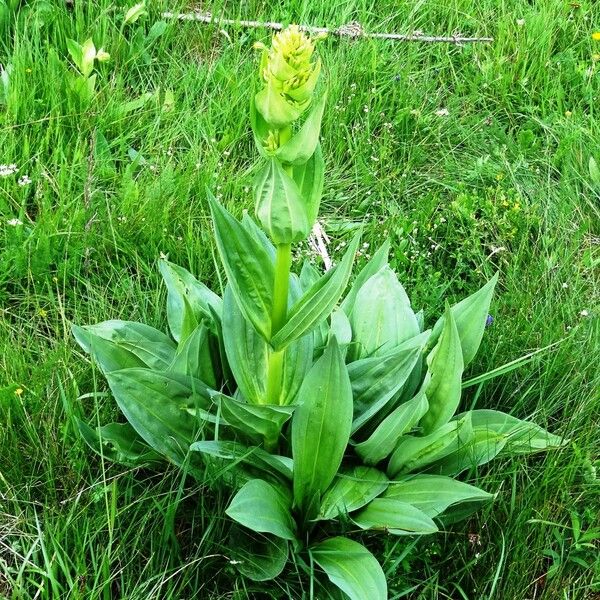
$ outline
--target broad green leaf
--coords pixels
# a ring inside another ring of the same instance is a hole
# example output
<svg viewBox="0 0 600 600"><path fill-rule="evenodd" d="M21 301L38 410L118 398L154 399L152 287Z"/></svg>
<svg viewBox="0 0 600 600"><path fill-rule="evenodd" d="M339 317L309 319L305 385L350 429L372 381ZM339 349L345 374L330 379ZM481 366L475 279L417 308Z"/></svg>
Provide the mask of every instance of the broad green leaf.
<svg viewBox="0 0 600 600"><path fill-rule="evenodd" d="M255 479L246 483L236 494L225 512L233 520L257 533L267 533L283 539L296 540L296 525L291 514L291 498L285 494L279 489L260 479Z"/></svg>
<svg viewBox="0 0 600 600"><path fill-rule="evenodd" d="M470 363L476 354L481 342L495 286L500 273L496 273L493 278L489 281L478 291L454 305L451 309L460 339L465 367ZM441 334L444 327L445 316L442 316L434 325L431 343L435 343Z"/></svg>
<svg viewBox="0 0 600 600"><path fill-rule="evenodd" d="M270 77L267 82L266 86L257 93L255 97L255 101L256 107L266 122L271 126L280 129L286 127L299 118L305 108L306 103L301 104L289 102L277 89L275 83L274 78Z"/></svg>
<svg viewBox="0 0 600 600"><path fill-rule="evenodd" d="M402 435L408 432L415 427L428 408L428 402L425 394L422 390L411 400L400 405L381 422L367 440L356 445L354 449L367 465L375 465L383 460L392 453Z"/></svg>
<svg viewBox="0 0 600 600"><path fill-rule="evenodd" d="M419 509L430 517L436 517L452 506L465 502L481 502L491 500L493 495L471 485L461 482L449 477L434 475L421 474L408 477L403 481L391 483L382 497L389 498L407 503Z"/></svg>
<svg viewBox="0 0 600 600"><path fill-rule="evenodd" d="M425 434L431 433L450 421L459 406L462 387L462 377L464 366L460 340L456 325L451 310L447 306L445 316L444 329L435 347L427 358L428 370L430 377L424 385L424 389L429 403L429 410L423 417L420 424Z"/></svg>
<svg viewBox="0 0 600 600"><path fill-rule="evenodd" d="M352 600L387 600L387 585L385 575L380 565L372 554L362 545L349 539L341 537L333 537L325 540L312 546L309 551L311 557L325 572L331 582L339 588Z"/></svg>
<svg viewBox="0 0 600 600"><path fill-rule="evenodd" d="M360 234L353 239L340 263L320 278L292 307L285 325L272 337L271 344L275 350L281 350L291 342L308 333L324 319L328 317L340 298L346 286L351 272L353 260L360 240Z"/></svg>
<svg viewBox="0 0 600 600"><path fill-rule="evenodd" d="M146 10L146 4L144 0L143 2L137 3L128 9L124 17L123 25L131 24L138 20L142 16L148 14Z"/></svg>
<svg viewBox="0 0 600 600"><path fill-rule="evenodd" d="M388 481L386 475L382 472L374 468L362 466L355 466L338 474L329 488L323 496L318 520L333 520L341 514L345 514L363 507L387 489Z"/></svg>
<svg viewBox="0 0 600 600"><path fill-rule="evenodd" d="M283 163L297 165L301 165L305 163L311 158L315 151L319 140L322 118L327 98L326 90L318 99L314 101L306 119L298 131L286 142L277 149L275 153L276 158Z"/></svg>
<svg viewBox="0 0 600 600"><path fill-rule="evenodd" d="M269 127L261 114L257 109L254 95L251 96L249 116L250 116L250 122L256 147L261 155L266 158L270 158L270 155L265 148L265 144L269 134Z"/></svg>
<svg viewBox="0 0 600 600"><path fill-rule="evenodd" d="M327 319L323 319L318 324L313 331L312 336L304 336L311 337L313 341L313 356L315 360L321 355L328 339L330 328L327 323ZM317 269L312 264L305 260L302 267L300 275L300 288L305 292L318 281L321 275Z"/></svg>
<svg viewBox="0 0 600 600"><path fill-rule="evenodd" d="M271 239L276 245L294 243L305 239L311 231L302 194L295 181L285 171L277 159L271 157L257 175L254 182L254 192L256 211L256 216Z"/></svg>
<svg viewBox="0 0 600 600"><path fill-rule="evenodd" d="M244 316L237 304L230 286L227 286L224 295L223 340L229 364L242 394L247 401L253 404L264 404L266 397L266 386L269 357L272 351L269 346ZM304 377L312 364L313 344L311 336L305 336L288 345L285 349L283 371L283 381L279 404L286 405L294 403ZM290 301L299 294L298 286L290 285Z"/></svg>
<svg viewBox="0 0 600 600"><path fill-rule="evenodd" d="M316 267L313 266L309 261L305 259L302 266L299 279L300 279L300 285L303 292L307 291L320 279L320 274Z"/></svg>
<svg viewBox="0 0 600 600"><path fill-rule="evenodd" d="M422 385L423 379L423 370L424 360L423 353L421 353L410 375L399 393L395 395L393 401L389 403L386 409L385 414L389 413L401 404L406 402L413 398Z"/></svg>
<svg viewBox="0 0 600 600"><path fill-rule="evenodd" d="M253 404L262 404L266 397L266 385L268 369L269 346L263 338L243 315L234 296L231 286L227 285L224 295L224 307L222 324L223 330L223 341L228 361L236 382L242 394L247 401Z"/></svg>
<svg viewBox="0 0 600 600"><path fill-rule="evenodd" d="M481 430L488 430L506 437L507 444L502 450L502 454L511 455L545 450L549 448L557 448L565 444L565 439L550 433L538 425L529 421L525 421L499 411L482 409L469 411L474 428ZM468 413L463 413L456 418L461 418Z"/></svg>
<svg viewBox="0 0 600 600"><path fill-rule="evenodd" d="M230 285L236 300L243 314L266 340L270 340L271 334L272 295L274 283L274 266L269 254L248 230L228 213L208 191L208 197L214 224L216 244Z"/></svg>
<svg viewBox="0 0 600 600"><path fill-rule="evenodd" d="M213 357L210 346L209 332L203 322L198 327L179 344L174 358L169 367L169 371L193 377L202 381L213 389L217 389L217 380L213 363Z"/></svg>
<svg viewBox="0 0 600 600"><path fill-rule="evenodd" d="M167 289L167 317L171 334L175 340L180 341L182 337L182 329L186 322L188 330L193 322L194 327L204 320L210 329L212 321L211 306L220 317L222 310L222 301L220 297L200 282L190 273L186 269L165 260L160 260L159 268Z"/></svg>
<svg viewBox="0 0 600 600"><path fill-rule="evenodd" d="M464 520L476 512L480 510L482 506L482 502L478 500L467 501L451 506L443 513L436 518L442 524L443 528L447 528L450 525Z"/></svg>
<svg viewBox="0 0 600 600"><path fill-rule="evenodd" d="M72 330L74 336L79 345L95 359L104 373L126 368L147 366L157 370L166 370L173 361L176 351L176 346L168 336L152 327L141 323L117 320L109 320L97 324L82 327L73 325Z"/></svg>
<svg viewBox="0 0 600 600"><path fill-rule="evenodd" d="M390 478L422 468L450 454L466 444L473 437L473 431L470 416L466 415L461 419L448 423L429 435L421 437L407 435L402 437L390 459L388 466L388 474Z"/></svg>
<svg viewBox="0 0 600 600"><path fill-rule="evenodd" d="M167 23L164 21L156 21L150 28L146 36L145 43L146 47L150 46L153 43L161 36L164 34L167 28Z"/></svg>
<svg viewBox="0 0 600 600"><path fill-rule="evenodd" d="M380 269L363 284L357 294L352 310L349 316L352 328L354 346L353 359L385 354L403 342L414 337L420 333L419 325L403 286L399 282L396 275L387 265Z"/></svg>
<svg viewBox="0 0 600 600"><path fill-rule="evenodd" d="M274 536L255 533L241 526L232 527L228 546L230 555L240 573L251 580L259 582L274 579L283 571L288 559L288 541Z"/></svg>
<svg viewBox="0 0 600 600"><path fill-rule="evenodd" d="M419 331L423 332L424 328L424 310L422 309L416 313L415 314L416 319L419 327Z"/></svg>
<svg viewBox="0 0 600 600"><path fill-rule="evenodd" d="M377 415L402 387L410 375L431 332L427 331L414 337L395 348L386 355L358 360L351 363L347 367L352 386L354 401L354 418L352 429L353 434L373 417Z"/></svg>
<svg viewBox="0 0 600 600"><path fill-rule="evenodd" d="M324 493L333 480L342 460L349 438L352 419L352 390L344 362L335 338L332 338L321 358L316 362L308 373L299 392L298 405L292 418L292 453L294 461L294 502L309 519L313 516L306 514L313 499Z"/></svg>
<svg viewBox="0 0 600 600"><path fill-rule="evenodd" d="M350 323L348 318L341 309L335 309L330 316L330 321L329 336L334 335L338 341L340 345L346 345L351 342L352 332Z"/></svg>
<svg viewBox="0 0 600 600"><path fill-rule="evenodd" d="M211 331L209 335L209 344L211 351L212 362L217 380L221 382L222 386L234 386L234 380L227 358L223 340L223 329L220 315L218 315L212 306L209 307L212 318L212 324L214 327L214 333Z"/></svg>
<svg viewBox="0 0 600 600"><path fill-rule="evenodd" d="M111 423L100 427L92 428L82 420L76 419L77 425L81 435L90 448L103 457L115 462L131 467L160 463L164 460L161 456L145 443L129 423Z"/></svg>
<svg viewBox="0 0 600 600"><path fill-rule="evenodd" d="M286 479L291 480L293 461L287 457L270 454L261 448L257 447L249 447L234 441L207 440L193 443L190 447L191 451L198 452L216 458L228 461L233 461L248 466L252 466L259 470L277 477L283 476Z"/></svg>
<svg viewBox="0 0 600 600"><path fill-rule="evenodd" d="M218 403L221 415L229 425L246 435L252 440L258 443L264 441L267 445L276 443L283 425L291 416L294 408L289 406L267 405L254 405L242 402L218 393L213 399Z"/></svg>
<svg viewBox="0 0 600 600"><path fill-rule="evenodd" d="M70 55L78 70L81 72L83 71L82 65L83 53L83 49L81 45L73 39L67 38L66 41L67 49Z"/></svg>
<svg viewBox="0 0 600 600"><path fill-rule="evenodd" d="M96 58L96 49L92 38L88 38L81 46L81 61L80 68L81 72L84 77L89 77L93 71L95 58Z"/></svg>
<svg viewBox="0 0 600 600"><path fill-rule="evenodd" d="M390 246L390 241L386 240L378 249L359 273L353 283L348 293L342 302L341 307L346 314L351 314L353 310L357 295L362 286L374 275L381 269L387 265Z"/></svg>
<svg viewBox="0 0 600 600"><path fill-rule="evenodd" d="M189 411L199 408L208 408L210 401L206 386L201 382L192 378L170 373L159 373L145 368L132 368L111 372L106 375L110 387L119 407L135 430L151 447L171 460L178 465L182 464L188 453L189 446L196 438L198 431L198 422Z"/></svg>
<svg viewBox="0 0 600 600"><path fill-rule="evenodd" d="M498 455L505 446L507 441L506 436L484 428L473 427L473 434L470 440L436 462L428 466L427 470L432 473L443 475L457 475L465 470L474 468L490 461Z"/></svg>
<svg viewBox="0 0 600 600"><path fill-rule="evenodd" d="M244 210L242 220L241 222L243 226L266 251L272 262L274 262L276 257L276 249L263 230L258 226L254 220L246 210Z"/></svg>
<svg viewBox="0 0 600 600"><path fill-rule="evenodd" d="M434 534L438 529L432 519L424 512L408 503L392 498L386 497L373 499L363 510L352 516L352 520L363 529L377 529L396 535Z"/></svg>
<svg viewBox="0 0 600 600"><path fill-rule="evenodd" d="M315 151L309 159L304 163L293 167L292 176L298 187L301 193L304 203L309 226L312 227L317 219L321 202L324 179L324 175L325 165L320 144L317 144Z"/></svg>

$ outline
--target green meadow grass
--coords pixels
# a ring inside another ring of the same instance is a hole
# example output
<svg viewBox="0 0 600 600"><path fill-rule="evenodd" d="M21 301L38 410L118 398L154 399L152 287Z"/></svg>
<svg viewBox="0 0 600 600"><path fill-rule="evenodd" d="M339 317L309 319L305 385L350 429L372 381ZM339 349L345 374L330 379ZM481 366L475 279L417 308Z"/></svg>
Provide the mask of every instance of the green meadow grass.
<svg viewBox="0 0 600 600"><path fill-rule="evenodd" d="M559 341L521 369L465 391L464 407L497 408L534 420L571 440L561 450L521 460L505 460L470 475L497 499L471 519L425 539L364 537L382 562L390 583L390 598L438 599L593 599L600 595L600 460L600 349L597 318L600 296L600 180L590 168L590 157L600 164L600 43L591 38L600 28L600 4L594 0L452 0L441 2L378 0L212 2L211 12L225 16L336 26L357 19L369 30L494 36L494 43L463 46L328 39L320 46L330 93L322 131L328 173L321 217L333 253L361 223L366 227L360 264L389 235L393 246L393 262L417 310L423 306L428 322L451 300L473 291L496 270L502 271L491 324L469 373L473 376ZM73 341L69 326L114 318L144 321L163 329L165 294L155 267L161 252L220 290L204 188L207 184L236 215L252 207L250 188L255 158L246 114L257 65L253 42L268 39L268 31L171 22L148 51L149 63L132 53L130 41L138 26L147 31L172 4L150 1L150 14L130 27L121 27L127 4L104 1L74 3L0 0L0 65L10 67L9 86L0 85L0 164L16 164L20 172L0 179L0 599L56 599L309 598L306 578L291 568L275 584L251 584L238 577L228 558L227 491L216 486L213 472L201 488L174 469L165 474L126 470L93 456L75 431L74 416L101 424L117 414L104 381ZM77 75L67 53L67 37L81 42L91 36L112 55L99 69L95 96L87 106L69 93L69 79ZM17 184L27 174L31 184Z"/></svg>

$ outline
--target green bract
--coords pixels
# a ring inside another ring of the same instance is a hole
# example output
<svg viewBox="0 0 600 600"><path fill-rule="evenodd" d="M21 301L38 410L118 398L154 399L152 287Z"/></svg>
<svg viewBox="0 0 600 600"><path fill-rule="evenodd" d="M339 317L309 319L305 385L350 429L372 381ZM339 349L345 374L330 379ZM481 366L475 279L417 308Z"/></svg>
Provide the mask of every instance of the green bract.
<svg viewBox="0 0 600 600"><path fill-rule="evenodd" d="M389 242L384 244L348 286L360 236L354 238L336 267L322 274L306 263L298 277L291 270L291 244L306 238L317 216L323 182L323 161L318 139L326 94L313 97L321 65L313 59L314 44L294 26L276 35L271 49L264 49L261 65L261 87L252 102L251 121L262 162L255 181L256 213L262 229L247 214L240 222L208 192L217 249L228 281L221 297L182 268L162 260L159 267L167 289L166 313L170 335L140 323L112 320L92 326L73 326L74 337L104 373L113 396L128 422L92 428L80 421L77 426L92 449L124 465L159 468L169 460L202 481L208 465L219 464L234 495L226 512L231 521L231 552L242 575L260 581L279 576L289 558L329 589L336 585L347 597L358 600L387 599L386 576L374 556L358 541L336 535L336 522L390 535L422 535L436 533L440 519L464 515L493 495L454 478L500 456L516 455L559 446L563 440L536 425L493 410L473 410L460 413L463 372L481 343L497 275L471 296L446 310L430 330L423 327L423 313L414 311L406 291L388 263ZM304 124L294 123L308 109Z"/></svg>

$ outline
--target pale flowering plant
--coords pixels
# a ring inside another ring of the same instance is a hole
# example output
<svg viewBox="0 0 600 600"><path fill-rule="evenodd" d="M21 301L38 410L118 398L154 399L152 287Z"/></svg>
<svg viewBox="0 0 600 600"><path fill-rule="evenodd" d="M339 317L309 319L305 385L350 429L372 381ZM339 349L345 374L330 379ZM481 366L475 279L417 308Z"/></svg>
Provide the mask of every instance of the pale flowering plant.
<svg viewBox="0 0 600 600"><path fill-rule="evenodd" d="M472 295L450 307L428 328L389 263L387 241L353 278L352 267L361 234L354 237L336 266L322 273L306 261L297 274L292 269L292 246L306 239L317 218L324 182L324 162L319 139L327 93L319 83L321 68L314 41L294 26L276 34L270 47L262 47L258 89L251 100L250 123L262 163L254 180L255 220L246 213L240 221L207 191L217 247L227 283L218 294L181 267L161 259L159 267L167 289L167 333L142 323L112 320L89 326L73 326L74 337L105 374L113 397L127 420L94 428L79 420L79 429L89 445L105 457L127 465L160 469L170 461L202 482L208 473L220 472L233 495L226 513L231 521L230 559L245 577L261 582L280 576L290 560L325 590L337 589L353 600L387 599L386 577L375 556L361 542L361 531L396 536L430 535L493 499L493 494L464 481L464 477L496 457L521 455L560 446L564 441L533 423L490 409L460 410L463 388L507 371L502 367L464 383L463 372L473 360L483 338L497 275Z"/></svg>
<svg viewBox="0 0 600 600"><path fill-rule="evenodd" d="M97 76L96 70L98 63L104 63L110 60L110 54L102 48L97 49L92 38L88 38L81 44L75 40L67 38L66 42L69 55L78 72L77 74L69 79L69 88L78 101L85 105L90 102L95 92Z"/></svg>

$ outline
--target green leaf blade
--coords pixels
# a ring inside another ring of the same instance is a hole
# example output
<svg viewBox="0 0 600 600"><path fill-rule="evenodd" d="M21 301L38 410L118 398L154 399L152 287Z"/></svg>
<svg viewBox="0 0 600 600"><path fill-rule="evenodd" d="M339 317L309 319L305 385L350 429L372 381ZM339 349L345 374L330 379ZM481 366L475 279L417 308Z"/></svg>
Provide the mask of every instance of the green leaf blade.
<svg viewBox="0 0 600 600"><path fill-rule="evenodd" d="M382 421L368 439L356 445L355 450L367 465L375 465L389 456L396 446L400 437L412 429L426 412L429 406L425 392L421 392L411 400L399 406Z"/></svg>
<svg viewBox="0 0 600 600"><path fill-rule="evenodd" d="M327 100L327 93L326 91L315 101L313 101L311 108L304 122L298 131L286 142L276 150L275 155L279 161L289 164L298 165L306 163L315 152L319 139L322 118Z"/></svg>
<svg viewBox="0 0 600 600"><path fill-rule="evenodd" d="M284 170L278 160L272 157L256 176L254 184L256 215L265 230L275 244L291 244L305 239L310 231L310 227L302 194L295 181Z"/></svg>
<svg viewBox="0 0 600 600"><path fill-rule="evenodd" d="M341 463L349 438L352 419L352 392L348 375L337 343L333 337L324 353L307 374L299 393L299 405L295 410L292 422L292 453L294 461L294 503L306 514L313 499L319 496L329 487Z"/></svg>
<svg viewBox="0 0 600 600"><path fill-rule="evenodd" d="M387 600L387 585L385 575L380 565L373 555L362 545L352 540L341 537L333 537L314 545L309 550L311 558L320 566L327 575L330 581L339 588L352 600Z"/></svg>
<svg viewBox="0 0 600 600"><path fill-rule="evenodd" d="M208 197L214 225L216 243L223 265L236 300L244 315L268 342L271 337L272 294L274 282L274 268L272 260L263 245L259 243L247 229L241 224L208 192Z"/></svg>
<svg viewBox="0 0 600 600"><path fill-rule="evenodd" d="M353 260L361 237L357 234L350 244L346 253L338 265L329 271L314 284L292 307L286 323L271 340L271 344L275 350L280 350L293 341L312 331L319 323L329 315L342 295L350 276Z"/></svg>
<svg viewBox="0 0 600 600"><path fill-rule="evenodd" d="M166 370L173 360L176 352L176 346L168 336L150 326L136 322L117 320L109 320L97 324L82 327L73 325L72 330L74 336L79 345L95 359L104 373L126 368L146 366L158 370Z"/></svg>
<svg viewBox="0 0 600 600"><path fill-rule="evenodd" d="M222 301L220 297L199 281L186 269L162 259L159 263L159 268L167 289L167 318L172 336L178 342L182 340L182 335L186 323L194 323L194 327L204 319L209 327L212 319L211 307L219 317L222 313Z"/></svg>
<svg viewBox="0 0 600 600"><path fill-rule="evenodd" d="M255 479L246 483L236 494L225 512L233 520L257 533L267 533L286 540L296 540L295 532L296 526L291 514L291 498L287 497L284 493L270 484L260 479Z"/></svg>
<svg viewBox="0 0 600 600"><path fill-rule="evenodd" d="M384 497L374 499L368 506L357 514L352 516L352 520L363 529L373 529L382 530L395 535L424 535L437 532L438 528L431 518L421 510L412 505L394 498Z"/></svg>
<svg viewBox="0 0 600 600"><path fill-rule="evenodd" d="M426 436L448 423L456 411L460 403L462 388L462 376L464 368L463 353L457 327L451 310L447 307L445 315L444 328L437 344L430 354L427 359L429 372L425 389L429 404L428 412L423 416L420 423Z"/></svg>
<svg viewBox="0 0 600 600"><path fill-rule="evenodd" d="M417 475L408 477L403 481L391 483L383 496L407 503L419 509L431 518L438 516L450 507L465 502L477 501L482 502L491 500L494 496L476 487L449 477L424 474Z"/></svg>
<svg viewBox="0 0 600 600"><path fill-rule="evenodd" d="M345 514L361 508L386 490L388 483L386 475L382 472L374 468L362 466L356 466L339 474L323 497L318 518L320 520L327 520L334 519L341 514Z"/></svg>
<svg viewBox="0 0 600 600"><path fill-rule="evenodd" d="M107 380L119 407L138 434L156 451L172 460L175 464L182 465L188 453L189 446L195 439L198 432L198 423L190 411L200 406L207 407L210 402L206 386L201 382L190 378L168 373L158 373L148 369L133 368L107 373Z"/></svg>
<svg viewBox="0 0 600 600"><path fill-rule="evenodd" d="M463 360L465 368L473 360L481 343L489 310L495 287L499 277L499 272L479 290L450 308L452 312L460 339L463 353ZM436 341L444 328L445 316L442 316L436 323L433 329L432 341Z"/></svg>
<svg viewBox="0 0 600 600"><path fill-rule="evenodd" d="M384 356L367 358L352 362L347 366L352 386L354 401L354 418L352 428L352 434L357 431L378 414L402 387L409 377L419 359L421 352L427 341L430 332L426 331L401 344Z"/></svg>

